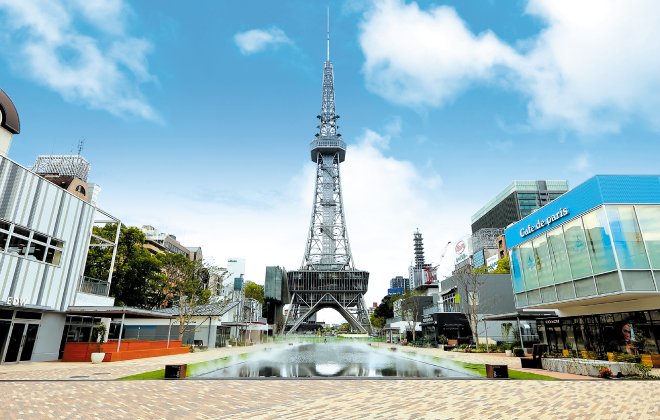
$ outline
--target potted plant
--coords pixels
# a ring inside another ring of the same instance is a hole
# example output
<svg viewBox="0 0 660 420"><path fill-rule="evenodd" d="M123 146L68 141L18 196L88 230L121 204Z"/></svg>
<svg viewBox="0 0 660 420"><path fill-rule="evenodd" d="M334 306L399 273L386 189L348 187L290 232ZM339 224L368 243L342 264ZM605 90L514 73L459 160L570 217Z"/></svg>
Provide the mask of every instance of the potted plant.
<svg viewBox="0 0 660 420"><path fill-rule="evenodd" d="M448 343L448 338L443 334L438 337L439 348L444 351L444 345L447 345Z"/></svg>
<svg viewBox="0 0 660 420"><path fill-rule="evenodd" d="M512 349L511 351L512 345L510 343L506 343L504 344L505 352L506 356L509 357L512 355Z"/></svg>
<svg viewBox="0 0 660 420"><path fill-rule="evenodd" d="M91 354L91 360L93 364L97 364L102 363L105 356L105 354L102 350L102 345L106 342L107 328L105 324L101 323L100 325L94 328L93 333L93 338L98 344L98 351Z"/></svg>

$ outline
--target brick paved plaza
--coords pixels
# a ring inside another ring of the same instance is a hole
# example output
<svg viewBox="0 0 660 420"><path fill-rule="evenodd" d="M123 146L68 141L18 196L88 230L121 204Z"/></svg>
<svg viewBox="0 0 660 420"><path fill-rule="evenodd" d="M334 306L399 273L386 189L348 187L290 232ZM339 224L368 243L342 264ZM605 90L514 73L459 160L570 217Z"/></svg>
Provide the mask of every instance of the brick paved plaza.
<svg viewBox="0 0 660 420"><path fill-rule="evenodd" d="M174 381L156 380L113 381L118 377L160 369L167 363L192 363L264 349L265 345L246 348L225 348L190 354L94 365L87 363L35 363L0 367L0 419L193 419L326 419L467 419L644 419L660 417L660 383L652 381L566 380L562 381L464 380L393 380L329 379L199 380L191 379ZM441 352L435 349L414 349L417 353L437 355L474 363L506 361L514 368L520 359L489 355Z"/></svg>

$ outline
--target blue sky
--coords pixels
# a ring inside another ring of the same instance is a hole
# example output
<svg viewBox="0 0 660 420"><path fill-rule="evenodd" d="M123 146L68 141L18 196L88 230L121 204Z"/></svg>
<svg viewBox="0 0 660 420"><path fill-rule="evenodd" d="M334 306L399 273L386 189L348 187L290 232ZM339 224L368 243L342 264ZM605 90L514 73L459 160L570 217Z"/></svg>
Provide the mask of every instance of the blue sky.
<svg viewBox="0 0 660 420"><path fill-rule="evenodd" d="M656 24L660 11L657 3L519 1L417 2L394 0L314 2L302 1L205 2L98 0L0 2L0 86L14 101L21 119L22 134L15 136L8 157L27 166L40 154L68 154L81 137L85 139L84 155L92 164L90 180L102 186L98 206L131 225L149 224L175 235L187 246L199 246L221 266L229 256L247 258L247 278L262 283L266 264L297 268L302 258L311 209L314 168L307 149L316 131L325 56L326 6L331 8L331 60L334 64L337 108L341 133L350 146L342 172L349 235L357 266L372 273L368 301L380 301L392 276L405 275L412 256L412 233L417 227L424 234L428 261L437 263L444 244L470 231L470 216L514 179L567 179L572 187L594 174L657 173L660 90L660 31Z"/></svg>

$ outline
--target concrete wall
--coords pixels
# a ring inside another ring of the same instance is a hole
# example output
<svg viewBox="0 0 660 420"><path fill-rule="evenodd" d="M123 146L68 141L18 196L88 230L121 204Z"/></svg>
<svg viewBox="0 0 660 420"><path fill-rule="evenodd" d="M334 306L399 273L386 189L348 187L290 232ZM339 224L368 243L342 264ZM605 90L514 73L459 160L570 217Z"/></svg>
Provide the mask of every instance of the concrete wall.
<svg viewBox="0 0 660 420"><path fill-rule="evenodd" d="M59 350L66 319L65 313L44 312L43 314L31 360L34 362L53 361L58 360Z"/></svg>

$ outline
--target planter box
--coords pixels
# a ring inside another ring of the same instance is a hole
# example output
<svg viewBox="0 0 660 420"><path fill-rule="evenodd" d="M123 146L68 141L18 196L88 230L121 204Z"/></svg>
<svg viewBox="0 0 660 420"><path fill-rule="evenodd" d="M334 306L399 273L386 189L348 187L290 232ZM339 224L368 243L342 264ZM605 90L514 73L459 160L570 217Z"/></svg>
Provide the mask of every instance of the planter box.
<svg viewBox="0 0 660 420"><path fill-rule="evenodd" d="M105 353L104 362L110 362L178 354L184 354L189 352L189 348L183 347L181 340L171 340L168 347L168 341L154 341L150 342L126 340L121 342L119 350L117 352L117 342L110 341L101 346L101 352ZM91 362L91 354L99 351L99 347L97 343L86 343L70 342L65 344L64 352L62 362Z"/></svg>
<svg viewBox="0 0 660 420"><path fill-rule="evenodd" d="M656 368L660 367L660 355L642 355L642 363L646 363L654 368Z"/></svg>
<svg viewBox="0 0 660 420"><path fill-rule="evenodd" d="M614 362L599 360L571 359L562 359L546 358L541 360L542 365L545 370L575 374L586 376L598 377L599 369L595 366L604 366L611 370L615 376L620 372L625 376L636 375L640 373L634 363Z"/></svg>

